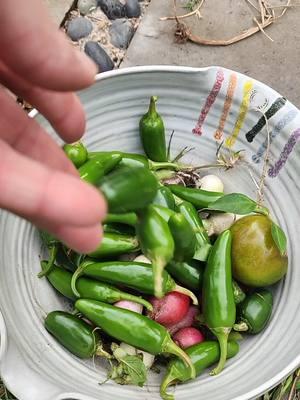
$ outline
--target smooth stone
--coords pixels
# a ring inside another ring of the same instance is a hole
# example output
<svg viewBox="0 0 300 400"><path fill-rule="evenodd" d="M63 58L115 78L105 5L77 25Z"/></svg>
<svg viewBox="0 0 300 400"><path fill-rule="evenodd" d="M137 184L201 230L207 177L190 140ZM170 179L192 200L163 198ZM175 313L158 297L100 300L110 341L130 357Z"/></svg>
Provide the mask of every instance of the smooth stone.
<svg viewBox="0 0 300 400"><path fill-rule="evenodd" d="M84 17L78 17L70 21L68 25L67 32L68 36L74 41L76 41L82 38L87 36L91 33L93 29L93 25L91 21Z"/></svg>
<svg viewBox="0 0 300 400"><path fill-rule="evenodd" d="M118 18L122 18L125 17L125 6L118 0L98 0L98 5L99 5L101 9L109 19L114 20Z"/></svg>
<svg viewBox="0 0 300 400"><path fill-rule="evenodd" d="M102 47L97 42L93 41L88 41L85 45L84 52L97 64L99 72L103 72L111 70L114 68L114 64L110 57Z"/></svg>
<svg viewBox="0 0 300 400"><path fill-rule="evenodd" d="M128 20L124 19L118 19L114 21L113 21L111 25L109 30L111 41L111 42L114 46L118 48L125 49L127 48L131 40L134 33L134 29L132 25Z"/></svg>
<svg viewBox="0 0 300 400"><path fill-rule="evenodd" d="M125 7L126 16L129 18L138 17L141 15L141 8L139 3L138 0L127 0Z"/></svg>
<svg viewBox="0 0 300 400"><path fill-rule="evenodd" d="M77 6L79 10L82 15L85 15L97 8L97 0L78 0Z"/></svg>

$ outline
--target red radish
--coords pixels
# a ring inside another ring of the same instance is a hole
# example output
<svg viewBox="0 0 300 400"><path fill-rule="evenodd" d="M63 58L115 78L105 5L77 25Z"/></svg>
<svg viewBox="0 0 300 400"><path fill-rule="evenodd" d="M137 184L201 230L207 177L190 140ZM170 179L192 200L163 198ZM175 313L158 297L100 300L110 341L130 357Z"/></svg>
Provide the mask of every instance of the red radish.
<svg viewBox="0 0 300 400"><path fill-rule="evenodd" d="M186 327L181 329L173 336L174 342L178 345L183 349L185 349L193 345L200 343L205 340L204 336L201 331L193 327Z"/></svg>
<svg viewBox="0 0 300 400"><path fill-rule="evenodd" d="M190 298L184 294L175 291L167 294L162 298L160 299L153 297L149 300L153 306L153 311L148 314L150 318L161 324L165 326L168 325L177 323L184 318L188 311L190 302Z"/></svg>
<svg viewBox="0 0 300 400"><path fill-rule="evenodd" d="M114 306L125 309L141 314L143 310L143 305L136 303L132 301L126 300L122 300L115 303L114 302Z"/></svg>
<svg viewBox="0 0 300 400"><path fill-rule="evenodd" d="M167 325L166 327L171 335L172 335L178 331L179 329L189 327L193 325L195 317L199 314L199 311L197 307L192 305L192 306L189 307L188 311L184 317L184 318L179 321L178 323L174 324Z"/></svg>

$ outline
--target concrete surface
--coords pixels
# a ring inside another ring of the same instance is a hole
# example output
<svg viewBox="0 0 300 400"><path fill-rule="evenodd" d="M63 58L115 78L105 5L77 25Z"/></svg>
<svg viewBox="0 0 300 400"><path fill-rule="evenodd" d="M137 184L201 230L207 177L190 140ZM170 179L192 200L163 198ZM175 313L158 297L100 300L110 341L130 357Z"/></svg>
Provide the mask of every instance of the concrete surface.
<svg viewBox="0 0 300 400"><path fill-rule="evenodd" d="M161 64L194 66L198 67L214 65L220 65L249 75L269 85L300 107L300 32L299 27L300 7L289 9L284 17L280 19L273 25L265 30L274 39L274 43L267 39L263 34L259 33L245 40L230 46L222 47L201 46L191 43L177 44L174 40L175 21L159 21L162 16L173 15L173 0L152 0L146 13L130 45L126 56L121 67L138 65ZM216 39L227 39L252 26L252 16L245 0L207 0L201 10L203 18L199 20L194 17L184 20L192 28L193 32L207 38ZM287 0L276 0L276 4L285 4ZM180 0L182 5L184 0ZM275 0L271 0L273 5Z"/></svg>
<svg viewBox="0 0 300 400"><path fill-rule="evenodd" d="M74 1L75 0L44 0L44 1L49 9L50 13L54 20L57 25L59 26L63 20L65 16L65 15L70 8Z"/></svg>

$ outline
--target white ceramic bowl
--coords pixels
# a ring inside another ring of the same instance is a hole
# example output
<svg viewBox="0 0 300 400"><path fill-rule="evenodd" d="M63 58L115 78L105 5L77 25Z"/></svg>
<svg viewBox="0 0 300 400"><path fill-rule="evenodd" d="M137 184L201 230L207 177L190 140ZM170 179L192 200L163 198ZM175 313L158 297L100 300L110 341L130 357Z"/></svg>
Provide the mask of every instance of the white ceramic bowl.
<svg viewBox="0 0 300 400"><path fill-rule="evenodd" d="M90 150L101 150L117 149L136 152L141 150L138 133L138 120L147 108L150 95L159 95L158 110L164 117L168 137L174 129L173 154L186 145L196 148L185 160L199 164L215 160L216 145L214 136L219 126L218 135L226 139L231 136L235 141L233 149L245 149L254 176L258 179L263 163L255 163L252 159L266 138L266 131L257 123L261 116L257 109L264 111L270 118L268 123L274 137L271 149L271 175L279 175L275 178L267 177L266 202L288 235L289 268L286 278L275 289L275 303L272 318L268 326L262 334L248 338L242 343L239 355L228 362L224 371L217 378L204 374L194 381L176 387L176 399L180 400L196 398L203 400L246 400L255 398L276 384L300 364L300 316L298 312L300 304L299 233L299 204L300 186L298 177L300 168L299 148L296 144L300 134L300 113L293 105L267 86L241 74L218 67L199 69L176 67L142 67L102 73L92 87L79 93L87 114L88 125L84 141ZM105 380L106 372L102 361L84 362L74 357L60 346L43 328L43 319L47 311L69 308L69 304L56 294L45 279L38 280L40 244L36 230L28 223L6 212L0 212L1 275L0 288L1 374L9 389L21 400L47 400L78 399L82 400L111 399L125 400L146 399L159 399L158 387L161 377L152 374L145 388L122 386L109 382L101 386L97 383ZM251 196L255 196L255 188L246 169L241 168L226 172L219 171L227 191L241 191ZM54 134L47 121L37 114L36 119L50 132ZM251 130L257 134L252 143L246 141L245 134ZM197 132L203 131L201 136L192 133Z"/></svg>

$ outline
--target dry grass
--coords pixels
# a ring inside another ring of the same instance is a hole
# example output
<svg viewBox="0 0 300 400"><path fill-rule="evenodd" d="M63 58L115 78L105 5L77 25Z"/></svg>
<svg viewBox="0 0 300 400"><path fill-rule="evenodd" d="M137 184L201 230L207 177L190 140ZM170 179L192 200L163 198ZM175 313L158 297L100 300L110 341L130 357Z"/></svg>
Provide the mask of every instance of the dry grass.
<svg viewBox="0 0 300 400"><path fill-rule="evenodd" d="M275 6L267 0L244 0L247 4L252 15L254 26L250 27L230 38L226 39L213 39L196 36L182 20L188 17L195 16L202 19L201 8L205 4L205 0L200 0L195 6L193 10L185 14L177 15L177 0L173 0L174 6L174 15L160 18L160 20L175 20L176 24L175 37L178 42L182 43L189 41L202 45L217 46L227 46L236 43L249 37L259 32L265 35L269 40L274 41L265 31L266 28L275 23L278 19L283 17L288 9L299 6L300 4L292 3L292 0L287 0L287 2L281 6Z"/></svg>

